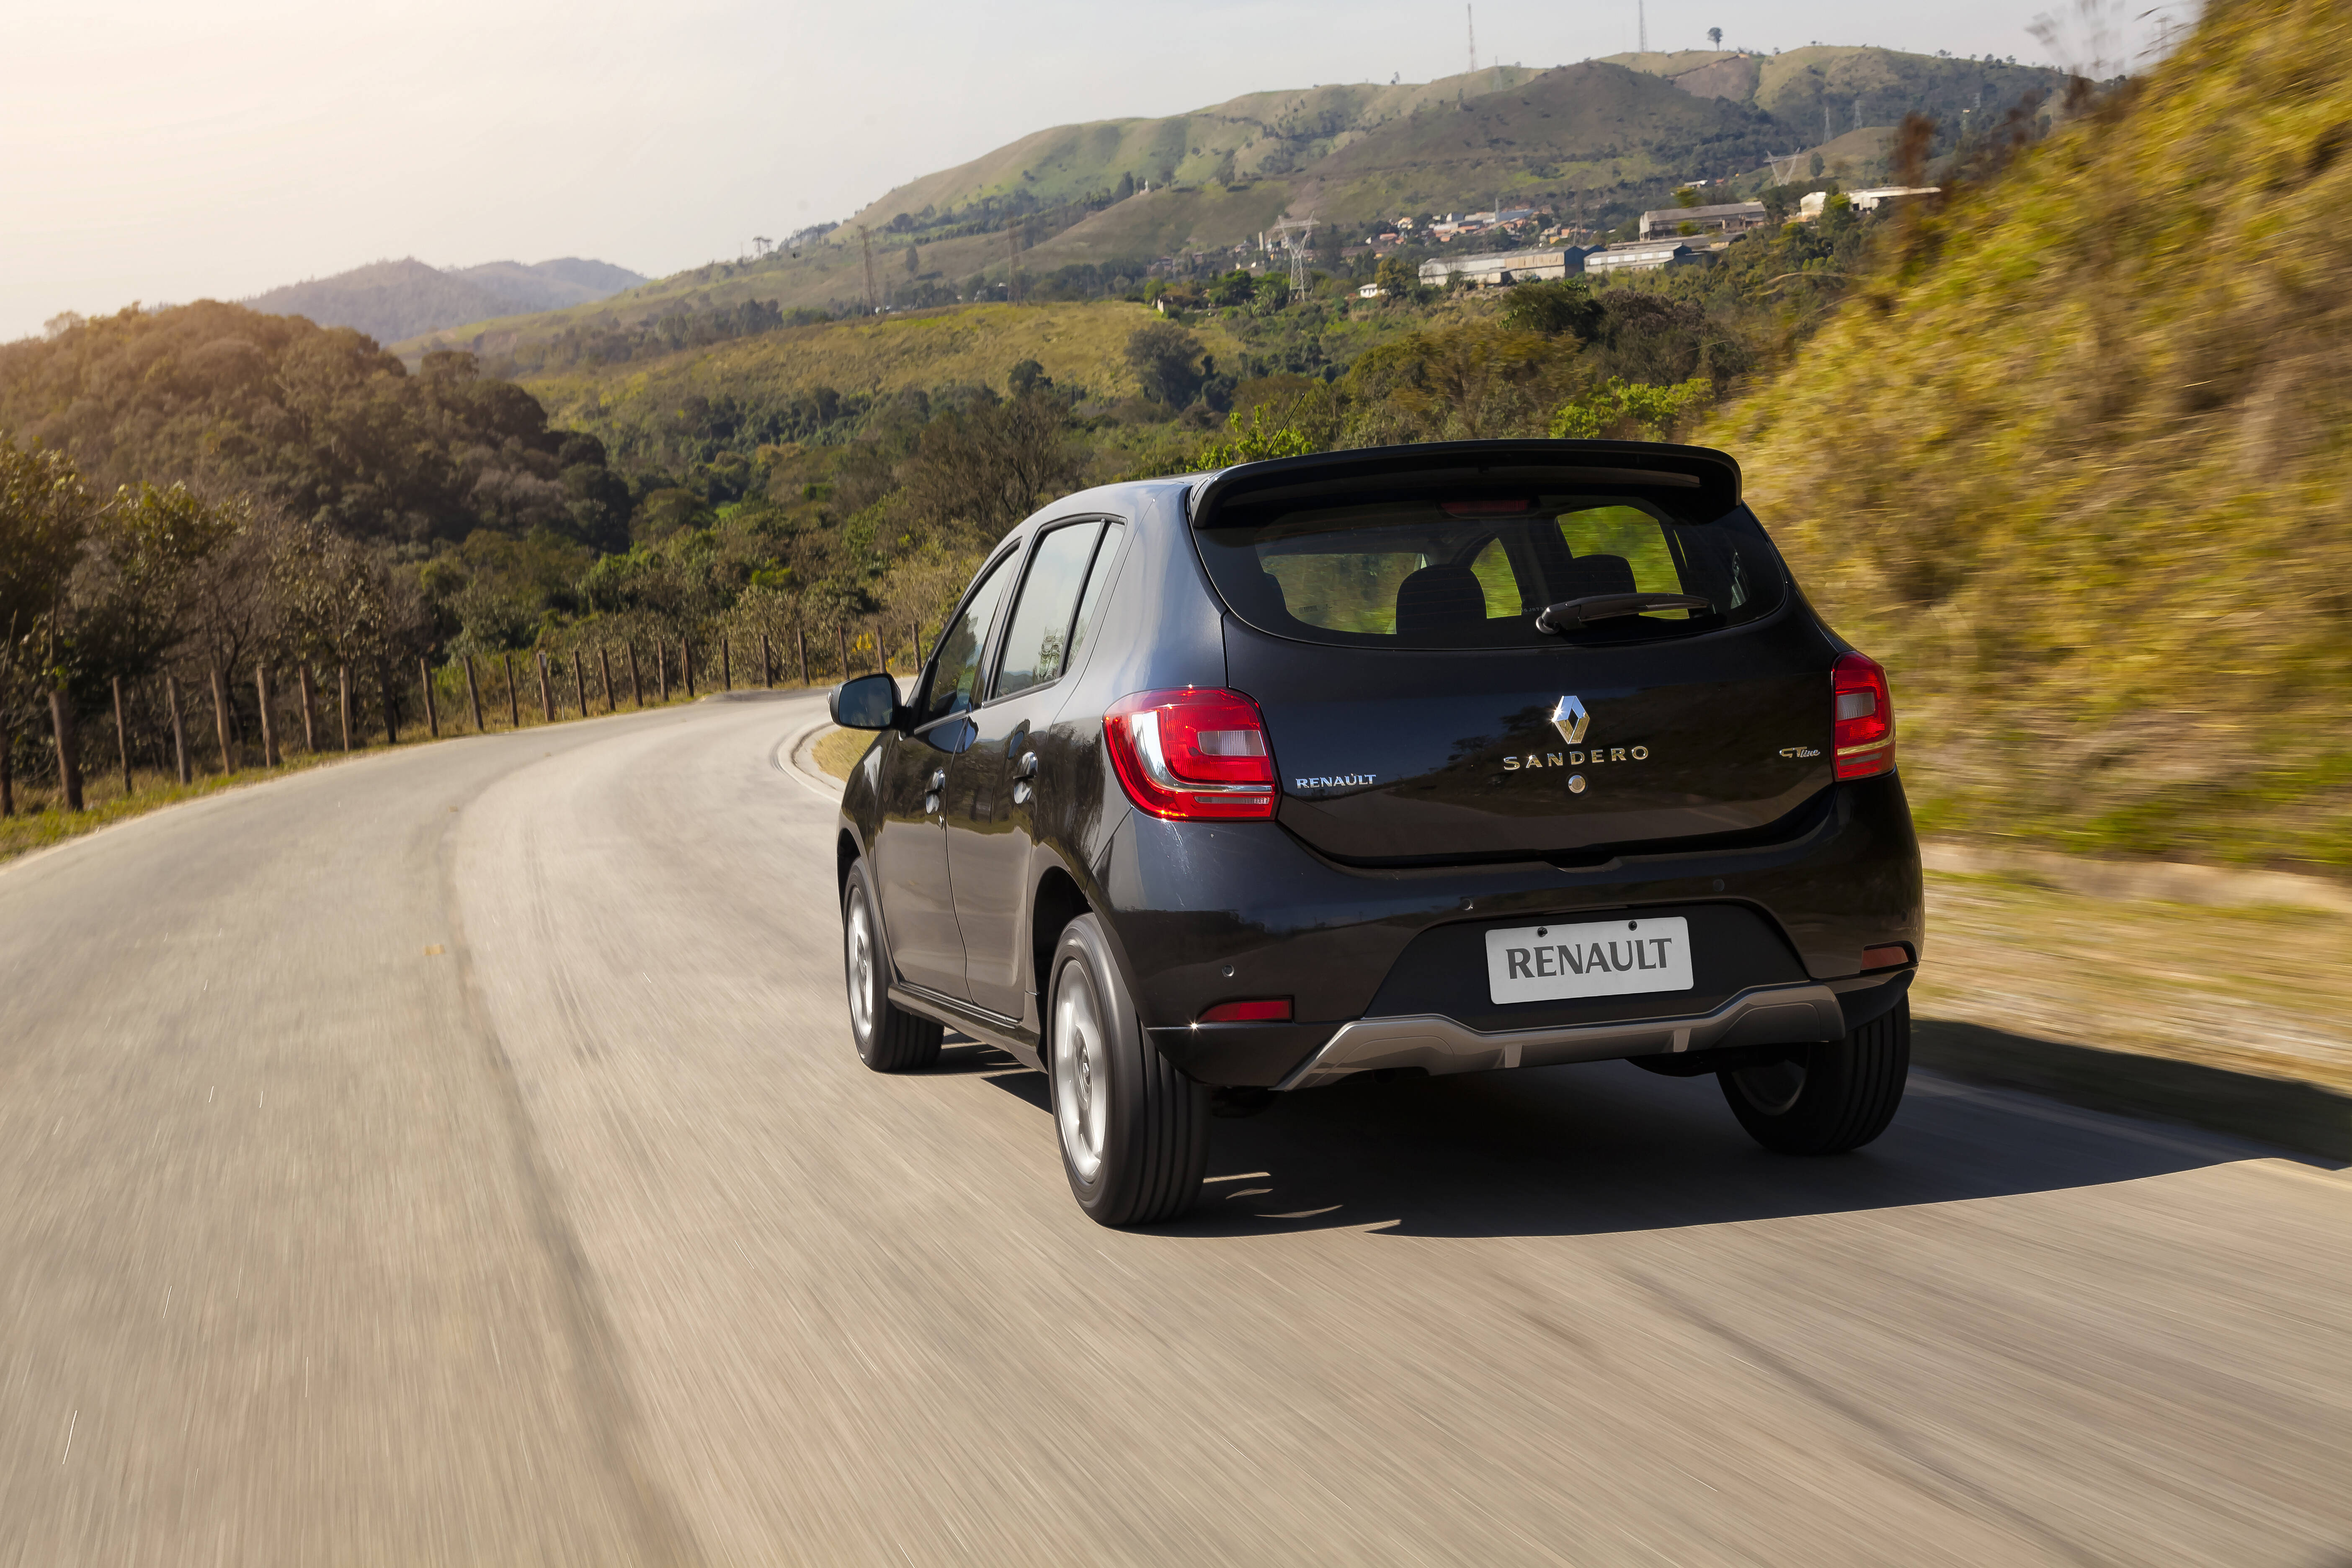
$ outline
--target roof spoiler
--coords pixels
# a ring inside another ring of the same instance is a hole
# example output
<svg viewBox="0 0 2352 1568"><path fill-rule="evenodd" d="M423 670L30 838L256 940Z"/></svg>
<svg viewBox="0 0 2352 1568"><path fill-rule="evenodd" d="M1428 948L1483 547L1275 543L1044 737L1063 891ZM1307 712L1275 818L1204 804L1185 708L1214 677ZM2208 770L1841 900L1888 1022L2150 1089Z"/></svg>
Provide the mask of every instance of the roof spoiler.
<svg viewBox="0 0 2352 1568"><path fill-rule="evenodd" d="M1399 480L1423 481L1453 474L1486 484L1597 483L1651 494L1666 510L1690 521L1718 519L1741 504L1741 479L1738 462L1726 453L1698 447L1624 441L1519 439L1371 447L1255 462L1218 470L1195 482L1188 500L1193 527L1210 527L1221 507L1244 498L1255 502L1330 498L1335 490L1376 489Z"/></svg>

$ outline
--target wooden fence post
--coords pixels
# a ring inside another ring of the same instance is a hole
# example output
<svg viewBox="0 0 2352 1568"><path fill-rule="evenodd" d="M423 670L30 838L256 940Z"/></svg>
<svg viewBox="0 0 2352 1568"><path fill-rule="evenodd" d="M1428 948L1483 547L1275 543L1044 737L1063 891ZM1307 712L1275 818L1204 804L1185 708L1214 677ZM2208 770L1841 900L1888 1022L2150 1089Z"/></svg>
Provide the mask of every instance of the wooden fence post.
<svg viewBox="0 0 2352 1568"><path fill-rule="evenodd" d="M552 722L554 719L547 655L542 651L535 651L539 686L542 702L542 718L545 722Z"/></svg>
<svg viewBox="0 0 2352 1568"><path fill-rule="evenodd" d="M572 656L572 659L575 680L575 694L577 698L580 715L583 719L590 714L589 701L584 680L584 667L580 650L575 647Z"/></svg>
<svg viewBox="0 0 2352 1568"><path fill-rule="evenodd" d="M482 713L478 680L472 656L468 653L463 657L471 718L478 734L487 732Z"/></svg>
<svg viewBox="0 0 2352 1568"><path fill-rule="evenodd" d="M666 704L670 697L667 660L667 639L656 638L656 685L657 700Z"/></svg>
<svg viewBox="0 0 2352 1568"><path fill-rule="evenodd" d="M192 782L192 773L187 756L183 713L175 676L167 674L165 681L165 694L173 742L175 772L178 783L184 786Z"/></svg>
<svg viewBox="0 0 2352 1568"><path fill-rule="evenodd" d="M682 635L680 643L682 679L688 700L694 700L696 694L695 681L689 638Z"/></svg>
<svg viewBox="0 0 2352 1568"><path fill-rule="evenodd" d="M53 689L49 695L54 733L58 754L60 781L67 810L78 813L83 809L83 789L78 752L78 730L77 718L69 698L64 691Z"/></svg>
<svg viewBox="0 0 2352 1568"><path fill-rule="evenodd" d="M501 655L509 699L510 727L519 730L520 726L518 689L512 666L511 652Z"/></svg>
<svg viewBox="0 0 2352 1568"><path fill-rule="evenodd" d="M845 681L848 679L850 671L848 647L845 633L845 626L840 622L835 622L837 649L841 677Z"/></svg>
<svg viewBox="0 0 2352 1568"><path fill-rule="evenodd" d="M599 652L600 671L604 700L606 703L608 715L615 711L614 693L607 645L600 644Z"/></svg>
<svg viewBox="0 0 2352 1568"><path fill-rule="evenodd" d="M305 751L317 752L315 686L311 668L306 657L299 667L298 680L304 731Z"/></svg>
<svg viewBox="0 0 2352 1568"><path fill-rule="evenodd" d="M428 658L420 657L420 674L425 710L428 724L428 733L432 739L438 740L437 709L434 698L432 672Z"/></svg>
<svg viewBox="0 0 2352 1568"><path fill-rule="evenodd" d="M809 685L809 679L804 626L795 625L795 641L799 682L803 688Z"/></svg>
<svg viewBox="0 0 2352 1568"><path fill-rule="evenodd" d="M347 662L338 665L339 719L342 751L348 753L353 749L353 711L349 667Z"/></svg>
<svg viewBox="0 0 2352 1568"><path fill-rule="evenodd" d="M232 748L226 682L220 668L215 665L209 668L211 689L215 713L215 726L224 773L233 773L236 769L236 759Z"/></svg>
<svg viewBox="0 0 2352 1568"><path fill-rule="evenodd" d="M722 633L720 643L722 689L729 692L732 691L731 670L731 638Z"/></svg>
<svg viewBox="0 0 2352 1568"><path fill-rule="evenodd" d="M628 653L628 667L634 706L640 710L644 707L643 687L635 647L633 640L627 644Z"/></svg>
<svg viewBox="0 0 2352 1568"><path fill-rule="evenodd" d="M257 663L256 668L256 687L262 753L262 765L266 768L275 766L279 760L275 741L275 726L271 710L269 686L267 663Z"/></svg>
<svg viewBox="0 0 2352 1568"><path fill-rule="evenodd" d="M772 690L775 685L773 661L771 638L769 633L761 632L761 660L763 686Z"/></svg>
<svg viewBox="0 0 2352 1568"><path fill-rule="evenodd" d="M379 659L379 681L387 745L398 744L397 715L391 666L388 659Z"/></svg>
<svg viewBox="0 0 2352 1568"><path fill-rule="evenodd" d="M113 679L113 693L119 756L126 798L132 794L134 788L128 745L128 738L121 683L119 676Z"/></svg>
<svg viewBox="0 0 2352 1568"><path fill-rule="evenodd" d="M15 811L13 764L13 732L4 721L0 721L0 819L13 817Z"/></svg>

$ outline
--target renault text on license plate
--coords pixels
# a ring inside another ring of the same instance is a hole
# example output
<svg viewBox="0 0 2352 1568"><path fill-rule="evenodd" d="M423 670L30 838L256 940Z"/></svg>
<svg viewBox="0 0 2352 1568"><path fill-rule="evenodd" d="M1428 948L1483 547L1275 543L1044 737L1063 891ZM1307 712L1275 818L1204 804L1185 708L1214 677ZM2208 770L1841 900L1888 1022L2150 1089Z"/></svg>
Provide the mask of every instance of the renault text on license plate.
<svg viewBox="0 0 2352 1568"><path fill-rule="evenodd" d="M1486 944L1491 1001L1499 1004L1645 993L1691 990L1694 983L1686 920L1679 916L1535 926L1487 931Z"/></svg>

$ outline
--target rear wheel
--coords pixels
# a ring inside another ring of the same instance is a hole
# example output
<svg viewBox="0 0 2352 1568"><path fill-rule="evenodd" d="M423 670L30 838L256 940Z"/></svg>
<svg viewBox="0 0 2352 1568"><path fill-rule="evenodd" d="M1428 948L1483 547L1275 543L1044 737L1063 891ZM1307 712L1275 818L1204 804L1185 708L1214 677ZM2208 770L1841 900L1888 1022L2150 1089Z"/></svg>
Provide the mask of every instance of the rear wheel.
<svg viewBox="0 0 2352 1568"><path fill-rule="evenodd" d="M1210 1110L1207 1090L1181 1073L1158 1052L1143 1031L1096 917L1083 914L1066 926L1054 954L1048 994L1046 1050L1057 1133L1072 1193L1089 1217L1110 1226L1150 1225L1175 1217L1192 1205L1206 1169Z"/></svg>
<svg viewBox="0 0 2352 1568"><path fill-rule="evenodd" d="M874 1071L897 1072L931 1066L940 1056L942 1025L896 1006L888 998L889 963L866 868L862 859L852 865L844 892L845 972L853 1036L861 1060Z"/></svg>
<svg viewBox="0 0 2352 1568"><path fill-rule="evenodd" d="M1758 1142L1777 1152L1804 1155L1839 1154L1866 1144L1885 1130L1899 1106L1907 1077L1911 1026L1906 999L1883 1016L1857 1027L1841 1041L1811 1047L1789 1060L1720 1073L1718 1077L1735 1116Z"/></svg>

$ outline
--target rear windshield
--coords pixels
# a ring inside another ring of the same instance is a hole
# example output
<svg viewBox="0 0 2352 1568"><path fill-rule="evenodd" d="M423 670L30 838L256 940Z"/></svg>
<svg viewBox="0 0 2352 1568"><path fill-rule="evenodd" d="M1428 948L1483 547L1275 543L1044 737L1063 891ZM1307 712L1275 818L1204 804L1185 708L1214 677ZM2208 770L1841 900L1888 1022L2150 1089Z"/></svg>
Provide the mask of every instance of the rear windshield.
<svg viewBox="0 0 2352 1568"><path fill-rule="evenodd" d="M1701 597L1706 607L1665 608L1596 620L1567 635L1570 642L1593 643L1685 636L1757 619L1778 607L1785 592L1783 568L1761 529L1743 508L1710 521L1689 522L1642 494L1565 489L1550 493L1482 494L1460 490L1318 506L1241 501L1221 508L1195 535L1212 579L1237 616L1262 630L1313 642L1399 647L1460 648L1548 645L1560 638L1536 629L1536 616L1549 605L1601 595L1652 594Z"/></svg>

